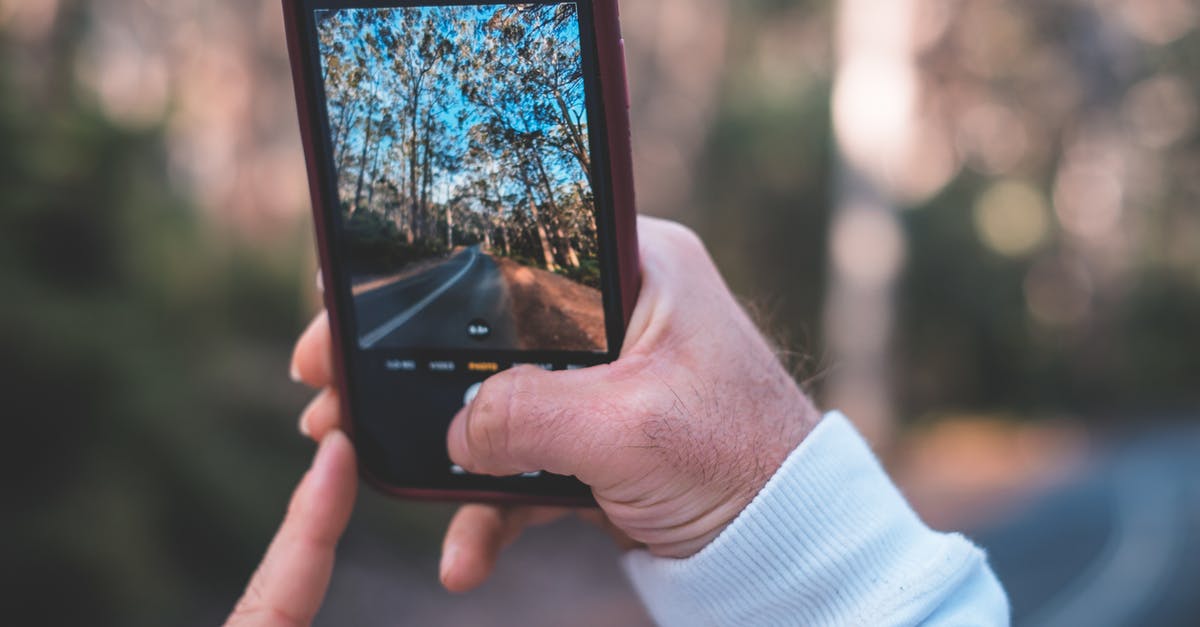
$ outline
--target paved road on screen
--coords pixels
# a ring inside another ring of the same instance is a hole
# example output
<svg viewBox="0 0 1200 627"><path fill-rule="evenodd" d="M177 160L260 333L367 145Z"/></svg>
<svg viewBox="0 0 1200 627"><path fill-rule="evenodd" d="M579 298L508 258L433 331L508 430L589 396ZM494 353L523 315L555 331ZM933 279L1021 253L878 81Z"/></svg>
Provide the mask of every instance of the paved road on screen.
<svg viewBox="0 0 1200 627"><path fill-rule="evenodd" d="M355 302L360 348L387 348L392 347L474 349L482 348L509 349L518 346L512 314L512 302L507 285L494 259L475 246L461 251L443 263L417 275L356 296ZM469 336L468 326L475 320L487 321L492 333L484 340Z"/></svg>

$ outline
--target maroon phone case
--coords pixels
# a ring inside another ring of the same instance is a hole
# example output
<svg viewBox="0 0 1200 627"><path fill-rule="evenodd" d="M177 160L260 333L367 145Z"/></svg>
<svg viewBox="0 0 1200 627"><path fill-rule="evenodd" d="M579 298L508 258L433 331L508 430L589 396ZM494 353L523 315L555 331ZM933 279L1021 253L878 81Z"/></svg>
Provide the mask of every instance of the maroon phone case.
<svg viewBox="0 0 1200 627"><path fill-rule="evenodd" d="M621 35L618 0L592 0L600 81L608 137L619 288L625 325L629 324L641 286L636 207L633 175L629 97L623 39ZM332 236L325 227L325 200L320 188L321 158L317 153L311 122L318 113L317 106L310 94L303 50L306 39L302 31L301 6L299 0L282 0L285 30L309 181L320 266L325 286L336 285L329 240ZM581 507L596 506L590 498L543 496L519 493L399 488L382 481L360 463L360 476L376 489L397 497L414 500ZM333 289L327 289L322 297L329 316L334 355L334 378L337 389L346 389L341 316ZM348 395L342 394L341 401L342 416L351 416ZM353 442L355 436L352 420L342 426Z"/></svg>

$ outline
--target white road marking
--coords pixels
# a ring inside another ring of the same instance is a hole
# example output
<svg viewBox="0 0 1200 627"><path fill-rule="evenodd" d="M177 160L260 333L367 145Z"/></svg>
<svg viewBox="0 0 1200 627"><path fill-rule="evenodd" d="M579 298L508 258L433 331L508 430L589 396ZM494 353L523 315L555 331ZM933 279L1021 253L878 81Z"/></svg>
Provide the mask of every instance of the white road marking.
<svg viewBox="0 0 1200 627"><path fill-rule="evenodd" d="M471 260L465 265L463 269L444 284L411 307L366 335L360 336L360 346L364 349L370 349L408 322L462 279L470 270L478 259L479 254L477 249L471 248Z"/></svg>

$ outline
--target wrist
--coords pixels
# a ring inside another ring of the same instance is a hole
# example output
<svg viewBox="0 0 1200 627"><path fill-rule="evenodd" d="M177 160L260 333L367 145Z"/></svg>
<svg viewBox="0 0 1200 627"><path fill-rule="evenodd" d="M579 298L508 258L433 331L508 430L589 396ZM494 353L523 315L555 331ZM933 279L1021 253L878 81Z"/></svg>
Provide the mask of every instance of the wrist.
<svg viewBox="0 0 1200 627"><path fill-rule="evenodd" d="M726 468L741 468L725 482L707 481L703 489L714 492L710 496L711 507L688 523L673 528L672 538L666 542L647 542L646 547L651 554L660 557L686 559L702 551L716 540L749 507L793 453L822 420L814 405L795 385L791 384L793 392L774 416L787 416L784 420L767 420L762 423L773 428L759 430L759 437L750 439L752 444L743 448L740 463L727 464Z"/></svg>
<svg viewBox="0 0 1200 627"><path fill-rule="evenodd" d="M957 624L1000 624L1004 621L984 621L981 616L1008 617L1002 591L986 568L983 555L961 536L940 534L927 528L909 507L856 431L842 415L833 412L802 442L745 511L710 545L687 560L661 559L640 550L625 555L625 568L658 625L792 623L796 624L919 624L971 577L982 580L981 599L990 604L986 613L970 613L973 618L947 621Z"/></svg>

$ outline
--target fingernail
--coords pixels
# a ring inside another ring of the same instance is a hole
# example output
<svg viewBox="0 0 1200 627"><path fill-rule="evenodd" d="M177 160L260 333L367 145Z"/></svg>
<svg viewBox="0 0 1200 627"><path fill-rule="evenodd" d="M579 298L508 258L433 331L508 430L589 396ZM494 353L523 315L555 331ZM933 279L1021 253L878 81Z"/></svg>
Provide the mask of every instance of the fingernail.
<svg viewBox="0 0 1200 627"><path fill-rule="evenodd" d="M440 563L440 572L439 577L441 582L445 585L451 572L454 568L459 552L458 546L453 544L446 547L443 553Z"/></svg>
<svg viewBox="0 0 1200 627"><path fill-rule="evenodd" d="M313 408L321 399L322 395L316 395L301 412L298 424L299 431L304 437L312 438L312 429L309 423Z"/></svg>
<svg viewBox="0 0 1200 627"><path fill-rule="evenodd" d="M289 375L290 379L295 383L301 383L302 381L301 374L295 362L290 363Z"/></svg>

